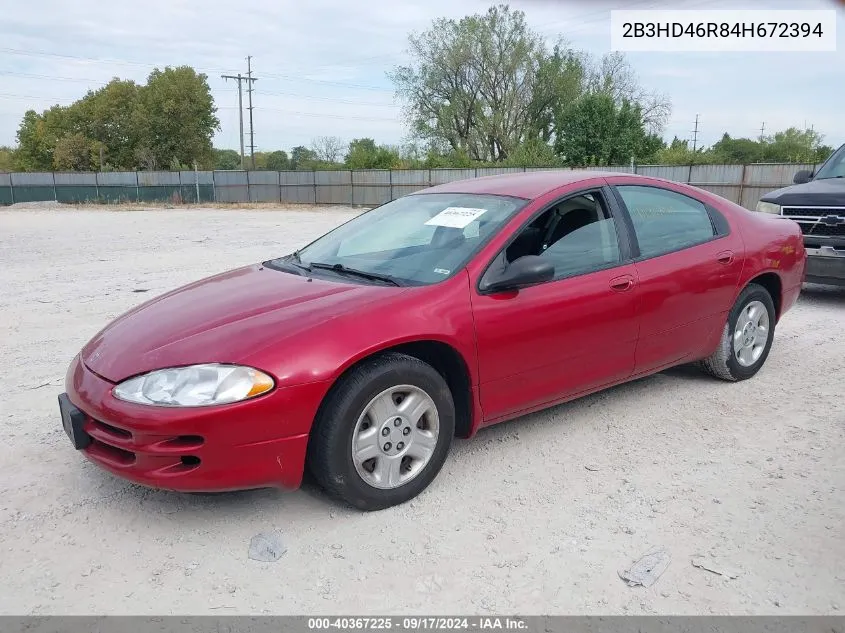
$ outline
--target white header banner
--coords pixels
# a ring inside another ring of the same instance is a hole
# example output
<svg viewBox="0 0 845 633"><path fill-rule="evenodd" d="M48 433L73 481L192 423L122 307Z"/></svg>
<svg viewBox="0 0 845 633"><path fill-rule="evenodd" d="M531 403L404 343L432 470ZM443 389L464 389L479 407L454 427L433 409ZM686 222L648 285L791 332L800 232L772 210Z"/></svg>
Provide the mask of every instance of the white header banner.
<svg viewBox="0 0 845 633"><path fill-rule="evenodd" d="M689 52L694 51L712 52L763 51L773 52L836 51L837 42L836 31L837 10L613 10L611 14L611 51Z"/></svg>

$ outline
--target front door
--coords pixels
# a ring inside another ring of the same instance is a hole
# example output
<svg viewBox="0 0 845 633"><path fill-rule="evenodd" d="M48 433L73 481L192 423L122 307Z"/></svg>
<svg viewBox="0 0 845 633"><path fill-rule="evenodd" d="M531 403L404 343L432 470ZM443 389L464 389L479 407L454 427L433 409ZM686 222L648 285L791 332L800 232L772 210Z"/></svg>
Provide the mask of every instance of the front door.
<svg viewBox="0 0 845 633"><path fill-rule="evenodd" d="M481 402L486 424L558 402L604 385L623 380L633 373L638 329L636 306L639 291L636 267L628 262L617 235L617 221L601 188L569 195L557 201L526 224L499 254L486 273L523 255L538 255L553 261L556 276L551 281L515 291L484 293L473 287L472 304L477 338Z"/></svg>

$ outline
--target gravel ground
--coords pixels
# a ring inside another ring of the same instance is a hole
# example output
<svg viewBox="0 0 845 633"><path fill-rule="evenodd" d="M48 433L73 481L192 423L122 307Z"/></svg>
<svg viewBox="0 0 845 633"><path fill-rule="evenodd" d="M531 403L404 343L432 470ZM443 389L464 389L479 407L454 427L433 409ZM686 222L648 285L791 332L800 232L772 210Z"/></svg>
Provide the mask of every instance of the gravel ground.
<svg viewBox="0 0 845 633"><path fill-rule="evenodd" d="M56 402L68 363L84 343L110 319L146 298L209 274L288 252L354 215L357 210L336 208L301 210L0 210L0 330L3 358L0 403L0 614L470 613L661 614L841 614L845 606L845 453L842 449L845 420L845 290L809 287L779 327L767 366L751 381L728 385L686 369L676 369L480 432L473 440L456 440L446 466L431 487L411 504L365 515L328 500L310 484L293 494L267 490L211 496L186 495L143 489L103 473L74 453L61 429ZM664 546L673 557L667 570L651 588L627 587L617 573L654 546ZM256 562L247 557L251 537L276 529L282 534L287 551L277 562ZM692 566L694 556L706 556L738 576L732 579Z"/></svg>

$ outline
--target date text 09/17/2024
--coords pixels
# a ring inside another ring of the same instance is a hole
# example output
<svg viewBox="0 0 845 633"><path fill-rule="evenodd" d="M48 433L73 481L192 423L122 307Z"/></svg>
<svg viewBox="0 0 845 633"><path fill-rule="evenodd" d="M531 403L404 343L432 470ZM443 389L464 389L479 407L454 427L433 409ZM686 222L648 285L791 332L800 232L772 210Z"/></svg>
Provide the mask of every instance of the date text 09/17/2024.
<svg viewBox="0 0 845 633"><path fill-rule="evenodd" d="M321 617L309 618L307 624L309 630L397 630L406 630L411 631L428 630L523 630L528 628L527 622L521 618L513 617L428 617L417 616L400 618L388 617Z"/></svg>

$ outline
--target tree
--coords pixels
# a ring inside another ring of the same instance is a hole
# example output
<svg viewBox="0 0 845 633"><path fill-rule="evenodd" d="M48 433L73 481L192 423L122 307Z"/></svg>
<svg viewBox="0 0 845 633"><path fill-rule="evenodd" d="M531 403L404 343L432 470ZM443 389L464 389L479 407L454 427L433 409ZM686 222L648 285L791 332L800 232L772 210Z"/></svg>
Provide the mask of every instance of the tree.
<svg viewBox="0 0 845 633"><path fill-rule="evenodd" d="M298 146L291 149L290 162L290 169L297 170L302 170L313 169L318 160L314 151L303 146Z"/></svg>
<svg viewBox="0 0 845 633"><path fill-rule="evenodd" d="M613 52L603 56L597 63L592 64L588 74L587 85L590 92L609 95L617 105L627 102L639 107L643 123L649 133L658 133L662 131L671 111L671 106L667 96L654 92L649 92L640 86L637 75L622 52Z"/></svg>
<svg viewBox="0 0 845 633"><path fill-rule="evenodd" d="M99 163L98 158L100 144L86 137L81 133L77 132L63 137L57 141L53 154L53 169L59 171L92 171L96 169Z"/></svg>
<svg viewBox="0 0 845 633"><path fill-rule="evenodd" d="M647 132L640 107L624 99L618 106L611 95L605 92L584 95L574 105L564 121L554 149L564 157L567 164L575 166L603 166L625 164L633 158L639 162L644 162L653 157L662 144L660 137Z"/></svg>
<svg viewBox="0 0 845 633"><path fill-rule="evenodd" d="M385 146L377 146L374 140L370 138L360 138L350 142L347 154L344 161L346 166L351 169L390 169L399 163L400 159L398 152Z"/></svg>
<svg viewBox="0 0 845 633"><path fill-rule="evenodd" d="M568 48L560 41L549 51L542 37L529 29L522 11L511 11L507 4L491 7L485 14L470 15L460 20L438 19L422 34L412 33L409 38L410 65L396 67L389 75L406 106L406 114L413 137L431 144L437 155L464 154L479 162L504 162L518 148L540 149L535 140L560 148L564 129L572 131L573 123L567 121L576 102L586 94L606 95L619 111L638 115L622 117L633 125L626 143L639 146L640 128L645 128L646 136L654 136L662 130L669 113L669 102L665 97L642 88L627 59L619 53L607 55L597 61L585 54ZM656 145L651 139L646 150Z"/></svg>
<svg viewBox="0 0 845 633"><path fill-rule="evenodd" d="M50 137L45 119L50 111L45 111L44 115L38 115L34 110L29 110L25 114L17 133L18 148L15 154L15 169L26 171L51 170L53 149L56 141Z"/></svg>
<svg viewBox="0 0 845 633"><path fill-rule="evenodd" d="M266 169L274 171L281 171L291 169L290 161L286 152L284 151L278 150L268 153L266 156Z"/></svg>
<svg viewBox="0 0 845 633"><path fill-rule="evenodd" d="M410 34L409 41L412 65L398 67L389 75L407 106L406 113L414 134L421 139L443 143L455 152L464 151L474 160L504 160L510 151L522 142L531 131L530 107L537 82L539 68L545 52L542 38L528 28L523 11L510 11L507 5L492 6L485 14L468 16L458 21L442 18L434 21L430 29L421 34Z"/></svg>
<svg viewBox="0 0 845 633"><path fill-rule="evenodd" d="M213 156L211 139L215 131L219 129L219 122L206 75L197 72L191 67L184 66L175 68L154 69L140 93L138 107L135 113L135 122L139 131L138 146L149 152L159 165L166 165L175 160L187 165L195 161L204 166L212 164Z"/></svg>
<svg viewBox="0 0 845 633"><path fill-rule="evenodd" d="M508 157L504 163L506 166L527 167L551 167L562 166L562 162L555 153L552 147L538 138L533 138L516 147Z"/></svg>
<svg viewBox="0 0 845 633"><path fill-rule="evenodd" d="M235 170L240 169L240 155L237 151L230 149L213 149L214 159L213 167L217 170Z"/></svg>
<svg viewBox="0 0 845 633"><path fill-rule="evenodd" d="M0 146L0 173L13 171L14 167L14 151L12 148L5 146Z"/></svg>
<svg viewBox="0 0 845 633"><path fill-rule="evenodd" d="M794 126L779 132L764 140L762 155L765 161L772 162L784 162L813 163L822 161L833 152L831 147L821 145L823 136L811 129L800 130Z"/></svg>
<svg viewBox="0 0 845 633"><path fill-rule="evenodd" d="M93 142L102 144L110 168L124 169L165 167L171 165L192 165L195 161L204 167L213 165L211 138L219 123L206 77L189 67L155 69L149 76L146 85L140 86L131 81L113 80L97 91L90 91L79 100L68 106L55 106L39 114L32 110L25 114L18 131L17 167L24 170L47 170L53 168L53 154L61 138L79 134Z"/></svg>
<svg viewBox="0 0 845 633"><path fill-rule="evenodd" d="M339 163L346 145L343 140L336 136L321 136L313 139L311 148L317 160L327 163Z"/></svg>
<svg viewBox="0 0 845 633"><path fill-rule="evenodd" d="M142 88L133 81L126 81L115 78L102 88L96 91L89 91L85 97L67 108L67 116L72 122L73 130L103 145L110 165L122 169L132 169L136 166L133 157L135 145L144 132L137 126L136 113Z"/></svg>
<svg viewBox="0 0 845 633"><path fill-rule="evenodd" d="M746 138L732 138L726 131L720 140L712 146L711 151L716 161L726 163L747 164L762 161L765 150L760 142Z"/></svg>

